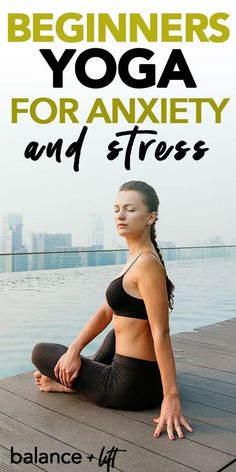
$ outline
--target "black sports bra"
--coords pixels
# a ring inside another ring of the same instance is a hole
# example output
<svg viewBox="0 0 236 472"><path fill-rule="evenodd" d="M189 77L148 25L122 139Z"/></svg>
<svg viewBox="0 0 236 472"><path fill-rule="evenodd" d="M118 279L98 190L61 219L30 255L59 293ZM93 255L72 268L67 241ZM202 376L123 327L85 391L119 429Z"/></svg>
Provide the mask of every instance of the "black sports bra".
<svg viewBox="0 0 236 472"><path fill-rule="evenodd" d="M124 273L119 277L113 280L109 285L106 291L106 298L109 306L111 307L115 314L120 316L147 320L148 318L145 305L143 299L138 298L133 296L129 294L124 290L122 281L124 276L126 273L142 253L137 256L137 257ZM158 256L150 251L143 251L146 252L150 252L154 255L159 259Z"/></svg>

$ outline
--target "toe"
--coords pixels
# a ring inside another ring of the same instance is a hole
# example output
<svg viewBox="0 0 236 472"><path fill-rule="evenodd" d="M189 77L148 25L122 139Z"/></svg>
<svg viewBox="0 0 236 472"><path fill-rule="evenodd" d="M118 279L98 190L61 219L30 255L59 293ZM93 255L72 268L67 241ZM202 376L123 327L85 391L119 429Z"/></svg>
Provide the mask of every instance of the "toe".
<svg viewBox="0 0 236 472"><path fill-rule="evenodd" d="M37 370L34 372L34 376L35 380L37 380L41 378L42 376L41 372Z"/></svg>

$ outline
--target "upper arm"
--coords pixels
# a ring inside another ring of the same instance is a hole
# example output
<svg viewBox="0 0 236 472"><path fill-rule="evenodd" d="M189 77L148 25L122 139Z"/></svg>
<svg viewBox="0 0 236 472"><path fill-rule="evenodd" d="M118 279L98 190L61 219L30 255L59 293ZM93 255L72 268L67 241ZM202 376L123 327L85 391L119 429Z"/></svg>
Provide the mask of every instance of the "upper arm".
<svg viewBox="0 0 236 472"><path fill-rule="evenodd" d="M164 267L159 263L150 255L145 255L140 262L137 274L137 283L140 294L144 301L150 325L152 334L162 334L169 331L169 316L168 297L166 285L166 273Z"/></svg>
<svg viewBox="0 0 236 472"><path fill-rule="evenodd" d="M111 321L113 316L113 312L112 308L108 305L107 301L105 300L101 308L104 310L104 313L108 320Z"/></svg>

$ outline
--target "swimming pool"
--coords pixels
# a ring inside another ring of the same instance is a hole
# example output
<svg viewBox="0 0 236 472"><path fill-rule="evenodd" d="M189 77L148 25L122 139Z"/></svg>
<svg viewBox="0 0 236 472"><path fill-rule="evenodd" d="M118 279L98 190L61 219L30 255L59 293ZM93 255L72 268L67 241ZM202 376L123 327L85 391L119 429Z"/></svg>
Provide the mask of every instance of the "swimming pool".
<svg viewBox="0 0 236 472"><path fill-rule="evenodd" d="M104 301L106 287L112 278L119 274L122 266L85 267L70 269L52 270L32 272L4 273L0 274L0 296L1 300L0 313L1 328L0 337L0 378L22 373L34 369L30 359L32 347L35 343L42 341L56 342L68 345L78 334L89 318ZM175 286L175 305L170 317L171 334L183 331L190 331L197 327L230 318L235 317L236 297L235 287L236 273L236 258L213 258L208 260L178 261L166 263L168 274ZM100 335L83 350L83 355L91 355L98 347L107 331L112 328L108 327Z"/></svg>

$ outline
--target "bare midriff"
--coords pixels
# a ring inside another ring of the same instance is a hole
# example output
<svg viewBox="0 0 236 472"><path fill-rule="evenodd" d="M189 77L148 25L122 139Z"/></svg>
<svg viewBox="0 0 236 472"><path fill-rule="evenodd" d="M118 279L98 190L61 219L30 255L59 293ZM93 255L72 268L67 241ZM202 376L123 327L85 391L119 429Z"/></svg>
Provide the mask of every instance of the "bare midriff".
<svg viewBox="0 0 236 472"><path fill-rule="evenodd" d="M116 341L116 353L127 356L145 360L156 361L156 357L154 347L153 339L150 327L149 321L140 319L132 318L128 318L123 316L119 316L113 313L112 324L115 331Z"/></svg>

